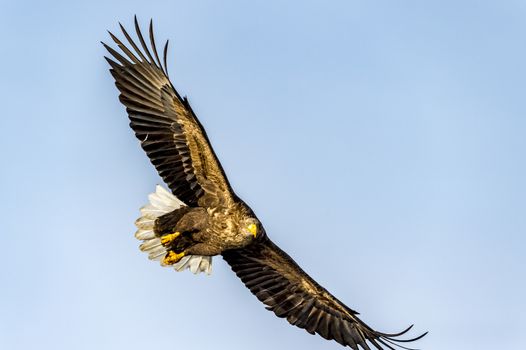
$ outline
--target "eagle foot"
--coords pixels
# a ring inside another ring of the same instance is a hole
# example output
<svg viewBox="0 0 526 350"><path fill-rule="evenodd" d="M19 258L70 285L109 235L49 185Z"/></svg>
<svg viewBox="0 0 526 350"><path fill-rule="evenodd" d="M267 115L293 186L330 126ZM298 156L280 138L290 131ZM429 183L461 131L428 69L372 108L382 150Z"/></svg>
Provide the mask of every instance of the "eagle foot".
<svg viewBox="0 0 526 350"><path fill-rule="evenodd" d="M173 233L165 235L161 237L161 244L166 247L170 246L172 243L181 233L177 231Z"/></svg>
<svg viewBox="0 0 526 350"><path fill-rule="evenodd" d="M176 252L169 250L163 259L162 262L163 265L171 265L175 264L181 260L185 255L185 252L178 253L174 253Z"/></svg>

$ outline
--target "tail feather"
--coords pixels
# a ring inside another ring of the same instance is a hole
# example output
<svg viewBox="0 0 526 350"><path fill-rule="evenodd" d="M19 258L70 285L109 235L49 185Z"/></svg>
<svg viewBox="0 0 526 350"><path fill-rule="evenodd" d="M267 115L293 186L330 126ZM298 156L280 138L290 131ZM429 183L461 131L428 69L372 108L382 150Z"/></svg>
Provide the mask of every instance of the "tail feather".
<svg viewBox="0 0 526 350"><path fill-rule="evenodd" d="M153 231L154 230L148 230L140 229L135 233L135 237L140 240L150 240L156 237Z"/></svg>
<svg viewBox="0 0 526 350"><path fill-rule="evenodd" d="M165 256L167 252L165 248L161 243L160 238L155 235L154 228L155 222L158 217L186 205L176 197L161 186L157 184L156 191L148 196L149 203L144 206L140 209L141 215L135 223L138 229L135 234L135 237L143 242L140 246L140 250L148 253L150 260L161 260ZM171 266L177 271L183 271L188 268L192 273L197 274L201 272L211 273L212 261L212 257L206 256L189 255L184 257L177 263Z"/></svg>
<svg viewBox="0 0 526 350"><path fill-rule="evenodd" d="M153 230L153 229L155 222L155 218L145 217L147 216L142 216L136 220L135 225L140 229L149 230Z"/></svg>
<svg viewBox="0 0 526 350"><path fill-rule="evenodd" d="M151 218L155 219L156 218L164 214L165 212L164 210L160 209L159 209L151 204L146 204L148 205L143 206L140 210L142 217Z"/></svg>

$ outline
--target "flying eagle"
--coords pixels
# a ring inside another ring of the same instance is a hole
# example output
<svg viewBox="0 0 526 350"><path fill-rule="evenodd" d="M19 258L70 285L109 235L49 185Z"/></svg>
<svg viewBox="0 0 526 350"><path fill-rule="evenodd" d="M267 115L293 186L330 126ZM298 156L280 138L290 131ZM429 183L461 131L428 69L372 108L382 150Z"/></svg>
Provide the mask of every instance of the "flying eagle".
<svg viewBox="0 0 526 350"><path fill-rule="evenodd" d="M423 337L426 333L411 339L400 339L412 326L399 333L393 334L375 331L360 319L357 312L343 304L302 270L292 258L271 241L261 223L249 206L235 194L202 126L186 98L181 97L169 79L167 68L167 40L161 62L155 43L151 20L149 30L149 44L144 38L135 17L135 28L140 48L121 24L121 29L129 47L110 32L111 37L123 54L103 43L113 58L105 57L111 67L110 71L120 92L120 101L125 105L130 121L130 125L144 150L172 193L159 186L149 197L149 204L141 208L141 216L136 222L136 238L143 241L139 249L148 253L150 259L157 260L164 266L172 266L178 272L188 268L194 273L211 272L212 256L221 255L245 285L271 311L291 324L354 349L384 349L405 348L400 343L412 342Z"/></svg>

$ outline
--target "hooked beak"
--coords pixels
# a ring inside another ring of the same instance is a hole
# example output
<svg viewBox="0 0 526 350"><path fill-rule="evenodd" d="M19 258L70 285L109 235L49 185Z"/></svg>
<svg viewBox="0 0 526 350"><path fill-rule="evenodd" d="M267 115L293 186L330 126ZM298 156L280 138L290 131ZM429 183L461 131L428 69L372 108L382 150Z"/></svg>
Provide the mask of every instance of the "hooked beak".
<svg viewBox="0 0 526 350"><path fill-rule="evenodd" d="M254 224L249 224L247 228L249 232L253 235L254 238L256 238L257 234L257 226Z"/></svg>

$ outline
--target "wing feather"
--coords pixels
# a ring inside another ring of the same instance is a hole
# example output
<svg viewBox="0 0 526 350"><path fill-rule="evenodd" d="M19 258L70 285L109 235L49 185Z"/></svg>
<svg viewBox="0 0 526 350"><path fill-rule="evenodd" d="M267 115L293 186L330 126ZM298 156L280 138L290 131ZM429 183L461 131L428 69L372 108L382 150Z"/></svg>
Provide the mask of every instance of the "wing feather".
<svg viewBox="0 0 526 350"><path fill-rule="evenodd" d="M212 206L221 203L232 203L235 195L211 146L205 131L190 106L186 98L182 99L168 78L166 60L168 43L164 46L162 62L157 51L153 30L153 24L150 20L149 31L149 46L142 34L136 17L134 22L140 48L123 26L118 23L129 46L110 32L111 38L123 54L103 43L105 47L114 59L106 58L111 67L110 71L120 92L119 100L126 106L131 126L142 147L161 176L175 195L188 205Z"/></svg>
<svg viewBox="0 0 526 350"><path fill-rule="evenodd" d="M279 317L286 318L288 322L301 328L312 334L318 334L327 340L334 340L343 345L356 350L361 349L370 350L372 345L377 349L392 349L392 345L397 347L406 348L398 343L415 341L423 337L426 333L412 339L403 339L397 338L409 332L410 328L395 334L384 333L375 331L357 317L358 313L347 307L311 278L282 250L264 236L257 242L243 249L224 251L223 257L235 273L257 298Z"/></svg>

